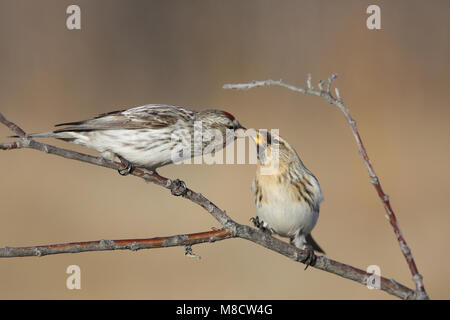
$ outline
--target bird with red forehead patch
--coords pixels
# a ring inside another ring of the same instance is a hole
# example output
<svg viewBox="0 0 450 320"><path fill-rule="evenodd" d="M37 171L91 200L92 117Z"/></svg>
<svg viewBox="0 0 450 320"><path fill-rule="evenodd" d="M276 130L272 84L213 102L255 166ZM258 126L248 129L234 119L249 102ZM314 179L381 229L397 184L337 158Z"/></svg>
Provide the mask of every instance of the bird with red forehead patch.
<svg viewBox="0 0 450 320"><path fill-rule="evenodd" d="M178 152L181 144L190 144L189 152L185 152L176 159L179 161L203 154L207 143L203 141L202 136L194 133L197 127L204 134L213 131L218 132L224 139L218 139L218 145L208 150L214 150L221 149L234 140L234 135L228 134L243 128L233 115L225 111L210 109L197 111L178 106L151 104L124 110L116 111L102 114L92 119L81 121L64 123L56 125L64 127L54 131L30 135L31 138L55 138L90 148L100 152L103 157L110 160L117 156L126 167L119 170L120 174L127 175L136 167L141 167L153 171L160 167L174 162L174 153ZM200 142L200 149L194 146L195 142Z"/></svg>
<svg viewBox="0 0 450 320"><path fill-rule="evenodd" d="M236 120L235 119L235 117L230 113L226 111L222 111L224 110L221 111L232 121Z"/></svg>

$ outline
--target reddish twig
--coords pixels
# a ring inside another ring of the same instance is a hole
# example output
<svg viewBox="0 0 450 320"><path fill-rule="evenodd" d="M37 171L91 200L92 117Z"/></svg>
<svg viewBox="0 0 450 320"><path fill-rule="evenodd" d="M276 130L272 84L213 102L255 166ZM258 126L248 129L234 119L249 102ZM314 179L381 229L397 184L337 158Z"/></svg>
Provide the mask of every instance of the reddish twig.
<svg viewBox="0 0 450 320"><path fill-rule="evenodd" d="M298 262L304 262L308 255L307 251L299 249L294 246L273 237L265 232L235 222L222 210L201 194L187 188L182 192L182 196L205 209L223 226L225 230L212 231L212 233L218 232L224 238L218 237L213 240L220 240L237 237L251 241ZM125 168L122 163L109 161L100 157L96 157L38 142L32 139L23 139L10 143L0 144L0 149L6 150L26 148L30 148L69 159L77 160L95 165L113 169ZM100 241L21 248L7 248L0 249L0 254L11 256L14 251L17 256L31 256L60 253L64 250L74 253L88 251L108 250L108 246L114 246L109 240ZM359 269L328 258L324 256L320 256L312 267L335 274L367 286L369 280L373 275ZM380 277L380 289L388 293L403 299L417 299L422 298L412 290L392 279ZM174 193L180 186L171 180L144 169L136 168L131 174L170 190ZM175 240L171 240L173 245L188 246L202 240L206 240L209 236L196 234L200 239L191 239L193 243L187 243L182 239L177 245ZM129 249L125 245L132 245L139 240L133 239L131 240L114 240L114 245L125 246L123 249ZM27 137L25 132L13 123L1 121L13 130L20 130L24 133L23 137ZM154 242L150 246L160 242L161 238L141 239L140 242ZM178 237L163 238L166 240ZM145 245L141 243L138 248ZM0 114L1 119L6 119Z"/></svg>
<svg viewBox="0 0 450 320"><path fill-rule="evenodd" d="M46 245L23 247L10 247L0 248L0 257L14 257L37 256L66 253L75 253L91 251L124 250L129 250L136 251L142 249L147 249L180 246L188 246L208 242L213 242L233 238L229 230L221 229L212 231L197 233L179 235L166 237L159 237L143 239L102 240L96 241L78 242Z"/></svg>
<svg viewBox="0 0 450 320"><path fill-rule="evenodd" d="M412 275L416 288L417 295L424 299L429 299L423 283L423 279L418 270L412 254L411 250L407 244L405 239L400 230L399 224L391 206L388 195L383 192L380 181L375 172L363 143L357 127L356 122L351 116L349 110L345 105L338 89L339 88L335 88L336 98L331 94L331 86L333 81L338 77L334 73L329 79L324 90L324 83L321 79L318 84L319 90L314 89L311 84L311 75L308 75L307 84L307 88L297 87L286 83L281 80L275 81L276 80L254 81L249 83L237 84L224 84L223 89L229 89L248 90L257 87L261 87L274 85L284 87L294 91L306 94L310 94L326 98L329 103L337 107L343 112L346 119L350 126L357 144L358 150L369 173L370 181L374 186L378 195L382 202L403 254L406 260Z"/></svg>
<svg viewBox="0 0 450 320"><path fill-rule="evenodd" d="M12 131L17 134L20 138L24 138L26 137L26 133L19 127L15 124L6 119L0 112L0 122L6 126Z"/></svg>
<svg viewBox="0 0 450 320"><path fill-rule="evenodd" d="M17 142L1 143L0 144L0 150L9 150L14 149L21 148L20 143L16 141Z"/></svg>

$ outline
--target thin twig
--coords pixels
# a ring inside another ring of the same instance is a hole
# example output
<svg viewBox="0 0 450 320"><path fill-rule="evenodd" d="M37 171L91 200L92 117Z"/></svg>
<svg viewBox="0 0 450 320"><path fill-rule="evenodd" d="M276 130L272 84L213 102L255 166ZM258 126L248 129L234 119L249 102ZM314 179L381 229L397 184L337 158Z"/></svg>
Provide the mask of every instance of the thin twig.
<svg viewBox="0 0 450 320"><path fill-rule="evenodd" d="M407 244L405 239L400 230L400 227L391 205L388 195L384 193L379 180L372 165L369 157L363 143L357 127L356 122L351 116L349 110L344 103L339 90L335 90L337 98L334 98L331 92L331 88L333 81L337 78L337 74L332 74L328 80L326 90L323 87L323 82L321 79L318 83L319 90L314 90L311 85L311 78L308 74L307 88L297 87L286 83L281 80L277 81L273 80L257 81L251 81L250 83L232 84L225 84L222 88L227 89L248 90L257 87L272 86L272 85L284 87L294 91L318 96L326 98L328 102L341 110L350 126L356 142L358 150L369 173L370 181L374 186L378 195L382 202L403 254L409 267L414 282L416 286L416 293L419 298L424 299L429 299L424 286L422 277L419 273L410 248Z"/></svg>
<svg viewBox="0 0 450 320"><path fill-rule="evenodd" d="M179 235L166 237L159 237L144 239L134 239L106 240L79 242L34 246L24 247L8 247L0 248L0 258L12 257L41 256L66 253L76 253L92 251L127 250L136 251L142 249L148 249L191 245L208 242L213 242L233 238L229 230L221 229L212 231L197 233Z"/></svg>
<svg viewBox="0 0 450 320"><path fill-rule="evenodd" d="M11 122L8 120L0 113L0 123L4 124L6 126L12 131L18 135L19 137L24 138L26 137L26 134L22 129L12 122Z"/></svg>
<svg viewBox="0 0 450 320"><path fill-rule="evenodd" d="M285 242L275 238L265 232L238 223L234 221L222 210L201 194L187 188L182 196L202 207L207 211L225 228L227 233L226 238L231 238L236 237L248 240L258 244L298 262L303 262L309 253ZM113 169L125 168L122 163L109 161L100 157L96 157L65 149L41 143L32 139L22 139L15 142L15 148L10 148L11 143L6 143L0 144L0 149L7 150L29 148L63 157ZM313 267L322 270L326 271L357 282L367 286L367 279L372 275L362 270L333 260L323 256L319 256ZM390 279L380 277L381 290L403 299L416 299L421 298L412 290ZM142 169L136 168L131 174L170 190L173 192L174 187L180 187L171 180L149 171ZM80 250L79 244L52 245L55 246L66 246L64 250L69 250L73 253L87 251L85 250ZM17 256L28 256L24 253L29 251L32 246L27 249L21 248L16 248ZM98 244L101 250L107 250L109 241L104 241ZM2 253L9 254L13 248L3 248ZM51 254L55 254L50 250L44 250L40 253ZM24 131L14 124L8 128L17 128ZM181 243L177 245L186 246L186 243ZM129 240L114 240L117 241L131 241ZM0 119L5 119L1 114ZM98 251L91 247L92 251ZM38 254L31 254L35 256Z"/></svg>

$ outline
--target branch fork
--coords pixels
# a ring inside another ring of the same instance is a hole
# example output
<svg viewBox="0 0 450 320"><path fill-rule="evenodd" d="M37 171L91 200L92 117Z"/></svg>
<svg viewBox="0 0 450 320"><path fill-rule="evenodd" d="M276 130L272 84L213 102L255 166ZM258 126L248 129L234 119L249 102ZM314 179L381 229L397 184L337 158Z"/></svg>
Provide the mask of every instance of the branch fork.
<svg viewBox="0 0 450 320"><path fill-rule="evenodd" d="M258 81L253 81L249 83L237 84L225 84L222 88L227 89L248 90L252 88L275 85L287 88L291 90L306 94L310 94L326 98L328 102L342 111L351 129L357 145L358 150L369 174L371 184L375 187L377 193L384 206L388 220L393 228L396 237L409 268L414 282L416 286L415 296L420 299L427 299L429 298L424 287L423 278L419 273L410 248L407 244L405 239L402 234L395 214L390 203L389 197L383 190L379 179L375 172L358 130L356 122L351 116L349 110L343 102L339 89L335 87L336 99L331 93L331 89L333 82L338 76L334 73L328 79L326 88L324 91L324 80L319 80L318 84L319 90L315 90L312 86L312 79L310 74L308 74L307 83L307 88L296 87L286 83L281 80L277 81L272 80Z"/></svg>
<svg viewBox="0 0 450 320"><path fill-rule="evenodd" d="M180 235L142 239L103 240L24 247L8 247L0 248L0 258L34 256L41 256L64 253L76 253L90 251L125 250L136 250L178 246L185 247L185 255L196 258L201 258L192 252L193 245L202 243L220 241L232 238L239 238L251 241L298 262L304 261L308 253L292 245L271 236L264 232L236 222L203 195L188 188L184 185L180 186L180 181L166 178L154 172L139 168L136 168L129 174L158 185L171 191L174 195L183 197L202 207L222 225L223 229ZM329 77L324 91L324 81L318 83L319 91L313 88L311 74L307 79L307 88L296 87L279 80L252 81L244 84L224 84L223 89L229 89L248 90L252 88L274 85L284 87L297 92L314 95L326 98L329 103L339 108L344 114L353 132L359 151L368 170L371 181L384 205L388 219L393 227L401 248L410 268L417 290L413 290L392 279L380 277L381 290L402 299L429 299L423 284L422 276L418 272L411 251L402 235L395 215L390 205L389 199L382 189L379 180L374 171L361 139L356 125L342 99L339 90L335 88L336 99L331 93L332 83L338 76L334 74ZM0 150L8 150L28 148L70 159L116 170L122 168L126 168L124 164L42 143L28 137L25 131L14 123L8 120L0 112L0 122L6 126L21 139L13 142L0 143ZM330 259L325 256L318 256L315 264L310 267L335 274L341 277L366 285L371 274L349 265Z"/></svg>

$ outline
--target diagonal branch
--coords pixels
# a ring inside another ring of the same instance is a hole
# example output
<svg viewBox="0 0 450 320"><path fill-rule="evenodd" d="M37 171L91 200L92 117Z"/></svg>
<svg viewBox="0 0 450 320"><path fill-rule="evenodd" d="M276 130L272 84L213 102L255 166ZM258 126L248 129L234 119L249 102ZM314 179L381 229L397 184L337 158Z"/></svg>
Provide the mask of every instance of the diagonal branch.
<svg viewBox="0 0 450 320"><path fill-rule="evenodd" d="M230 238L240 238L248 240L287 257L297 262L303 262L309 254L305 251L297 248L266 233L234 221L222 210L201 194L187 188L182 193L183 197L202 207L214 217L226 230L220 233L223 238L215 236L215 240L222 240ZM16 133L22 132L20 140L11 143L0 143L0 150L7 150L27 148L38 150L43 152L108 168L114 169L125 168L122 163L110 161L104 159L38 142L27 137L25 132L16 125L4 118L0 112L0 121ZM113 251L111 241L105 240L94 242L85 242L83 247L82 243L78 243L20 248L6 248L0 249L0 255L6 256L12 252L21 253L33 251L36 256L40 249L41 255L61 253L65 250L69 252L75 252L109 250L109 245ZM328 258L324 256L318 256L316 263L312 267L335 274L347 279L366 285L373 275L359 269ZM380 289L390 294L403 299L419 299L424 297L414 291L392 279L380 277ZM179 187L176 181L168 179L148 170L136 168L131 174L170 190L174 195ZM160 240L150 239L114 240L115 244L127 249L126 245L130 245L127 241L147 243L148 241L153 242ZM168 238L177 240L171 240L174 245L187 246L198 242L188 243L182 241L175 236ZM205 242L208 236L204 236L200 242ZM137 246L145 246L141 244Z"/></svg>
<svg viewBox="0 0 450 320"><path fill-rule="evenodd" d="M356 142L358 150L369 173L370 181L374 186L387 214L388 219L393 229L400 247L409 267L414 282L416 286L416 292L422 299L429 299L423 283L423 278L419 272L411 251L400 229L398 221L390 203L389 197L384 192L378 177L376 174L363 143L357 127L356 122L351 116L349 110L343 102L339 89L335 88L336 99L331 92L332 83L337 78L337 74L332 74L328 80L324 90L323 85L324 81L320 80L318 84L319 90L313 88L311 82L311 75L308 73L307 84L307 88L297 87L286 83L281 80L250 81L250 83L234 84L227 84L223 85L224 89L248 90L256 87L275 86L280 86L297 92L324 97L328 102L341 110L350 126Z"/></svg>
<svg viewBox="0 0 450 320"><path fill-rule="evenodd" d="M0 123L4 124L6 126L12 131L18 135L19 137L24 138L26 137L26 134L22 129L12 122L11 122L8 120L0 113Z"/></svg>

